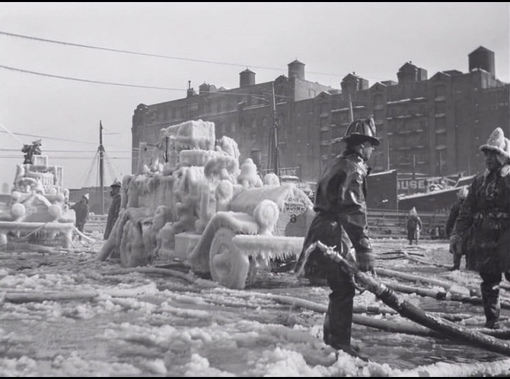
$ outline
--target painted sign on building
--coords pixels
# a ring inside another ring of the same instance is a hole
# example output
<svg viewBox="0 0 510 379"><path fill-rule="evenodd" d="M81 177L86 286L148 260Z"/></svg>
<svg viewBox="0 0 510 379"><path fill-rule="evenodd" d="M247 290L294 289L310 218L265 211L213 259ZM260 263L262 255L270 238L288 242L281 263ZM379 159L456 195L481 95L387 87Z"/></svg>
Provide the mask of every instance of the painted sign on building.
<svg viewBox="0 0 510 379"><path fill-rule="evenodd" d="M455 181L451 179L442 177L425 177L421 178L398 178L397 183L397 190L399 195L404 194L425 193L450 188L456 185Z"/></svg>

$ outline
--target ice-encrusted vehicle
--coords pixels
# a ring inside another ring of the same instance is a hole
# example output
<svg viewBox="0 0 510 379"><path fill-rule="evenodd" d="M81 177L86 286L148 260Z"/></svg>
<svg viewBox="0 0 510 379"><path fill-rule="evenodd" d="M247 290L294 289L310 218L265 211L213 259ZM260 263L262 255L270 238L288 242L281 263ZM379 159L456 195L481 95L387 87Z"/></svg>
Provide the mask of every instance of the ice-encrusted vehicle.
<svg viewBox="0 0 510 379"><path fill-rule="evenodd" d="M313 215L312 203L307 195L294 184L281 184L276 174L267 174L262 180L253 161L248 157L241 165L238 145L234 140L225 136L216 141L214 123L200 120L186 122L161 129L158 143L151 147L141 142L137 173L123 177L121 212L110 236L99 255L102 260L119 253L122 266L131 267L150 264L156 256L184 261L196 274L210 275L212 279L227 287L240 289L255 278L257 270L268 266L270 261L291 259L301 252L304 235Z"/></svg>
<svg viewBox="0 0 510 379"><path fill-rule="evenodd" d="M63 167L54 165L50 165L48 156L37 154L25 159L24 164L17 164L15 178L10 196L4 201L0 202L0 250L7 249L9 245L24 243L29 244L68 248L71 246L75 224L75 212L68 207L69 190L63 186ZM32 146L25 144L23 152Z"/></svg>

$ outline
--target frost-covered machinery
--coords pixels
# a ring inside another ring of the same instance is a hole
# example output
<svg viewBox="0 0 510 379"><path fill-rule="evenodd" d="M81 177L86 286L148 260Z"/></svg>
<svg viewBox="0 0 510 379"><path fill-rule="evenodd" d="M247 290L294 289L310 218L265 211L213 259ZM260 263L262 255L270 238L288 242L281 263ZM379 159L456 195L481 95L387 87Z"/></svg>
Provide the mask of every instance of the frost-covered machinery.
<svg viewBox="0 0 510 379"><path fill-rule="evenodd" d="M35 155L30 157L29 163L18 164L11 194L7 201L0 203L0 250L5 248L11 243L24 243L69 248L72 243L73 232L75 228L75 211L69 209L67 202L69 195L69 190L63 187L63 167L48 164L48 156L42 155Z"/></svg>
<svg viewBox="0 0 510 379"><path fill-rule="evenodd" d="M248 158L241 165L238 145L234 140L225 136L216 141L214 123L200 120L186 122L161 129L158 142L154 147L141 142L137 173L123 177L121 212L109 238L105 243L98 257L103 260L118 253L122 266L131 267L149 264L157 257L184 261L197 274L210 274L212 279L230 288L242 288L255 278L257 270L268 266L270 261L287 259L301 252L304 235L313 215L312 203L308 196L294 184L281 184L276 174L267 174L262 180L253 161Z"/></svg>

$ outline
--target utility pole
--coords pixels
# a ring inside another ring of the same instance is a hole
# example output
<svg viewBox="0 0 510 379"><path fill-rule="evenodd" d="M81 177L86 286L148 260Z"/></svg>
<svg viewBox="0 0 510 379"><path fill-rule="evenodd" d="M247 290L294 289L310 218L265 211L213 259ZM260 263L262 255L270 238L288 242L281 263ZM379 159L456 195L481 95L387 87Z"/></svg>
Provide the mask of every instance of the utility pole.
<svg viewBox="0 0 510 379"><path fill-rule="evenodd" d="M100 188L100 192L101 210L101 214L105 214L104 203L104 151L105 151L103 146L102 135L103 125L102 127L102 123L100 120L99 137L100 143L98 148L99 154L99 168Z"/></svg>
<svg viewBox="0 0 510 379"><path fill-rule="evenodd" d="M413 153L412 170L412 180L415 180L416 178L416 155L414 154Z"/></svg>
<svg viewBox="0 0 510 379"><path fill-rule="evenodd" d="M272 99L271 103L272 109L273 134L274 145L273 158L274 170L275 174L279 177L279 160L278 137L278 127L276 117L276 107L274 87L274 82L272 82Z"/></svg>
<svg viewBox="0 0 510 379"><path fill-rule="evenodd" d="M351 95L349 93L349 101L350 117L350 122L353 122L354 120L353 110L352 101Z"/></svg>

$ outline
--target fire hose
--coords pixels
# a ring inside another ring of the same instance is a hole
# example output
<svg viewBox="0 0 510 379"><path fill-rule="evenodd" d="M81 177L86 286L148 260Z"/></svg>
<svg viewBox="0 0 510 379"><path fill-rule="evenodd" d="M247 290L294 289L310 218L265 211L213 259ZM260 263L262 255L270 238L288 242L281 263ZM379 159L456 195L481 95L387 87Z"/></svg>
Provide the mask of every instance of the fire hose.
<svg viewBox="0 0 510 379"><path fill-rule="evenodd" d="M356 264L351 262L336 251L334 247L330 247L318 241L312 244L309 249L319 248L327 257L340 264L343 270L352 276L358 285L369 291L391 308L395 310L402 316L442 334L448 338L454 340L458 340L487 350L505 355L510 357L510 344L491 336L476 331L470 330L455 323L424 311L408 301L400 299L395 292L372 276L359 270Z"/></svg>

